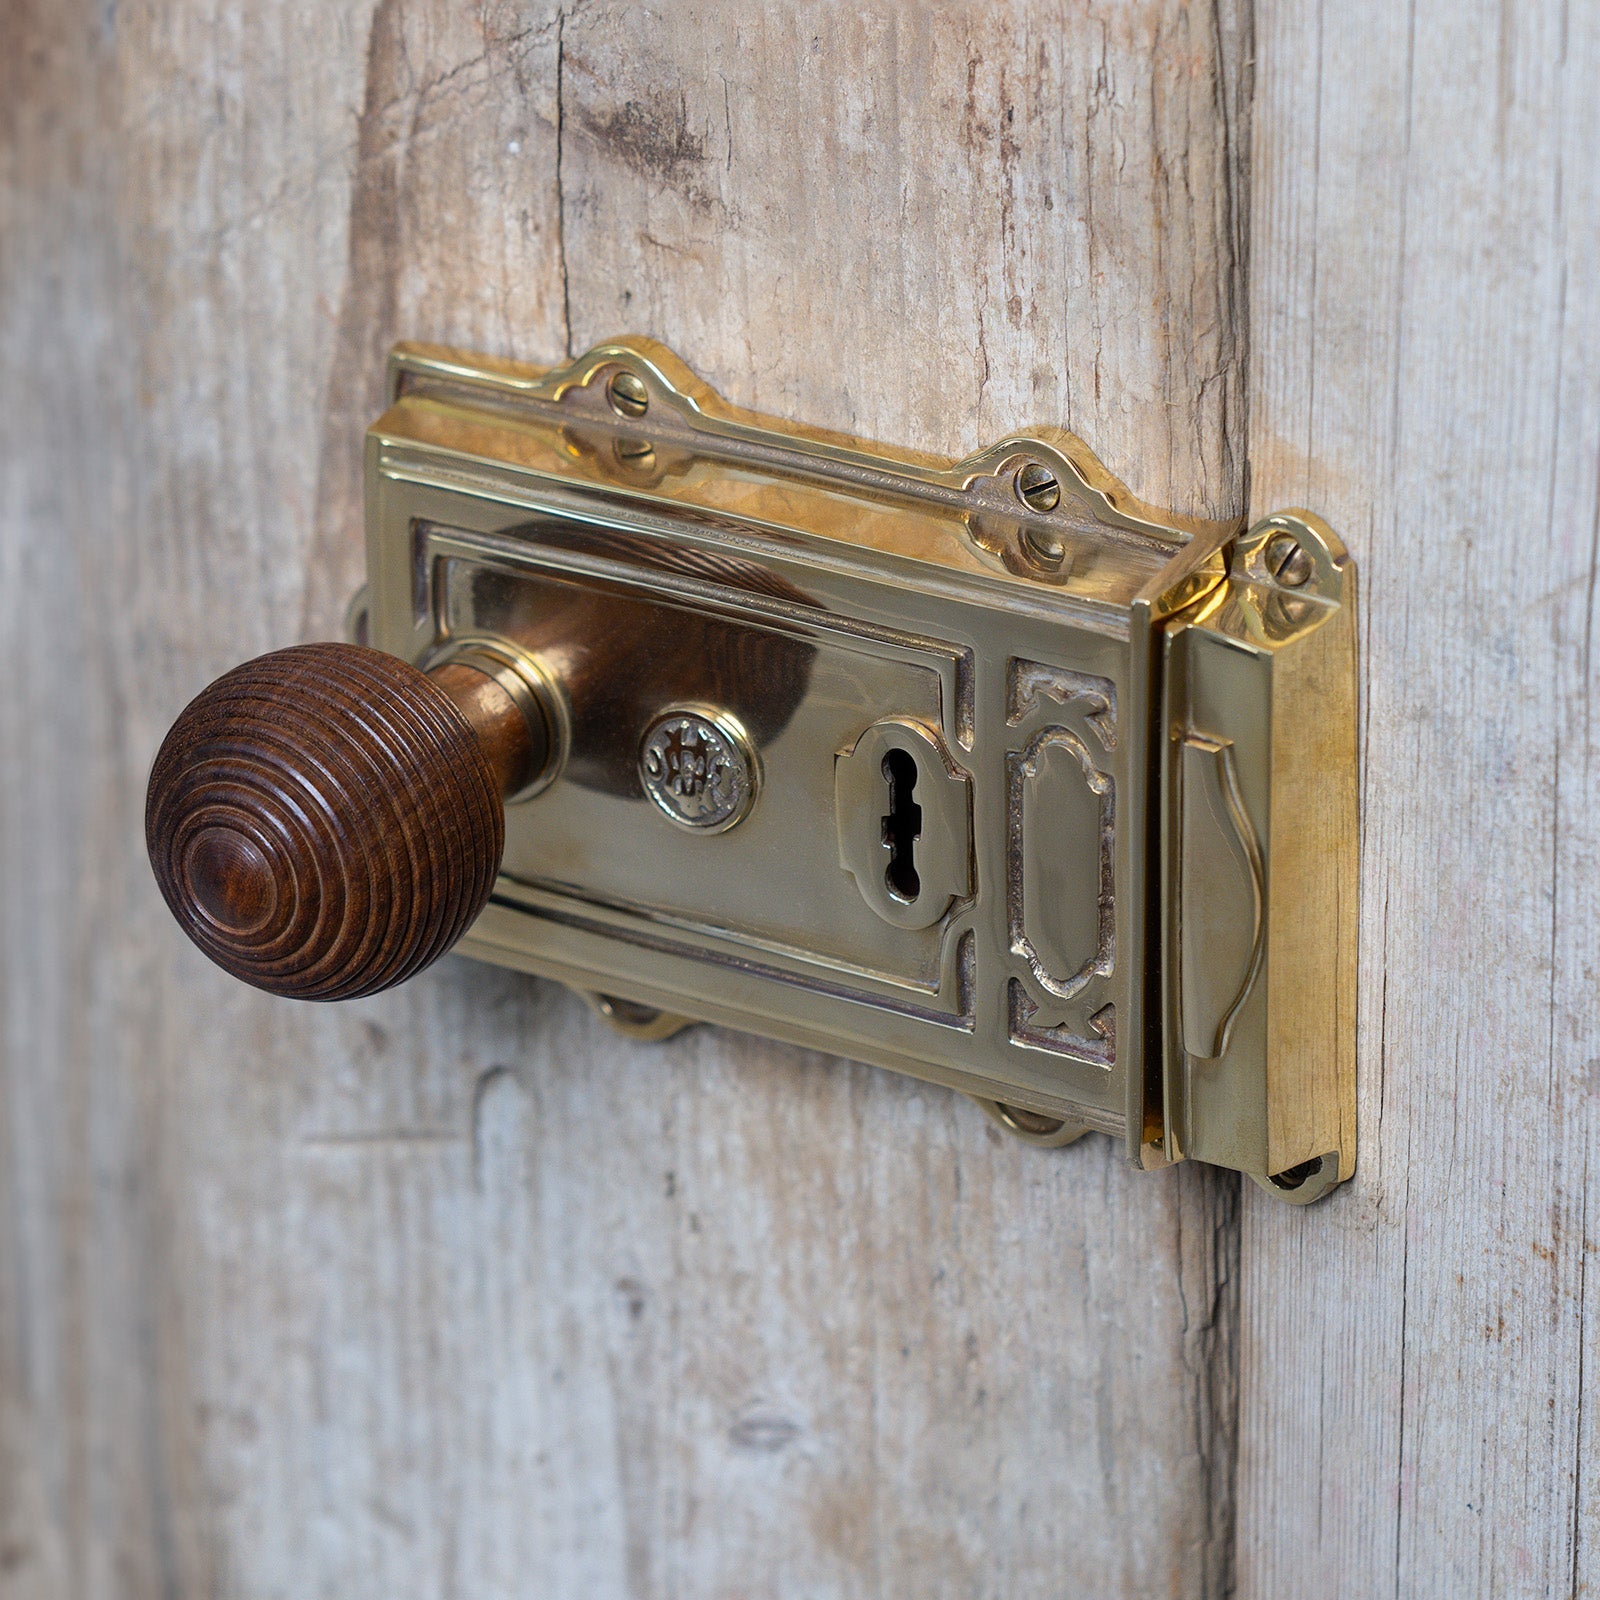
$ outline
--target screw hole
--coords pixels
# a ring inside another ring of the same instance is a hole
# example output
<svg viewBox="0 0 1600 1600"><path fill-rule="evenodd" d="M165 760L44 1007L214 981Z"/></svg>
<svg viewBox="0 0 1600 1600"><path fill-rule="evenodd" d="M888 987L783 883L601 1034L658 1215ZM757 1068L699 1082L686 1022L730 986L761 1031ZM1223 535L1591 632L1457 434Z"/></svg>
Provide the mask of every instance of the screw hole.
<svg viewBox="0 0 1600 1600"><path fill-rule="evenodd" d="M1036 1137L1048 1137L1060 1133L1066 1126L1065 1119L1052 1117L1023 1108L1010 1105L1003 1102L997 1102L997 1106L1006 1121L1014 1125L1018 1132Z"/></svg>
<svg viewBox="0 0 1600 1600"><path fill-rule="evenodd" d="M1021 538L1023 549L1035 566L1044 569L1059 568L1065 559L1066 547L1064 540L1052 530L1026 526L1022 531Z"/></svg>
<svg viewBox="0 0 1600 1600"><path fill-rule="evenodd" d="M913 800L917 779L916 758L904 749L890 749L882 761L882 772L889 785L890 799L889 811L881 820L882 838L890 853L886 874L887 887L895 898L908 904L914 902L920 893L920 878L915 865L915 843L921 832L922 808Z"/></svg>
<svg viewBox="0 0 1600 1600"><path fill-rule="evenodd" d="M1276 1174L1269 1175L1271 1183L1281 1190L1292 1191L1302 1187L1307 1181L1321 1173L1323 1158L1318 1157L1299 1164Z"/></svg>

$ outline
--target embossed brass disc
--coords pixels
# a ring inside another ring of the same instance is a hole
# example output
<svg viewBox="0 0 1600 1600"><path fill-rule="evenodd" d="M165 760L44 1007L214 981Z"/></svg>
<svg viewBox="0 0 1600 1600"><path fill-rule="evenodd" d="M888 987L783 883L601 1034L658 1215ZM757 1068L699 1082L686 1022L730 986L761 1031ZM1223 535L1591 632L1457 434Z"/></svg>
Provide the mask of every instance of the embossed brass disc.
<svg viewBox="0 0 1600 1600"><path fill-rule="evenodd" d="M657 719L646 732L640 751L639 772L646 793L661 812L684 828L723 832L741 820L755 800L756 768L746 734L730 718L683 707Z"/></svg>

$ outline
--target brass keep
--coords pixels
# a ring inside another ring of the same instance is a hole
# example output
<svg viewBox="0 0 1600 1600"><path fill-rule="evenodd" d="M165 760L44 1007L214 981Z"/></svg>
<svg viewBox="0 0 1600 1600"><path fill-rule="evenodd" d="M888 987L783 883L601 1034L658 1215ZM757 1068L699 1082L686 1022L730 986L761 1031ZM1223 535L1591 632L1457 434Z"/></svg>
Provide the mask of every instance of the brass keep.
<svg viewBox="0 0 1600 1600"><path fill-rule="evenodd" d="M461 944L466 953L569 983L626 1031L659 1038L687 1019L722 1022L907 1072L966 1092L1023 1138L1060 1145L1091 1129L1117 1136L1140 1167L1194 1158L1238 1169L1294 1203L1317 1198L1353 1170L1357 822L1355 569L1338 537L1309 513L1281 513L1252 528L1179 519L1137 502L1071 434L1035 428L955 463L799 427L732 408L657 343L624 338L552 371L421 345L392 354L388 406L367 440L368 587L352 606L352 635L425 667L463 651L526 664L555 750L539 784L507 805L505 857L489 903Z"/></svg>

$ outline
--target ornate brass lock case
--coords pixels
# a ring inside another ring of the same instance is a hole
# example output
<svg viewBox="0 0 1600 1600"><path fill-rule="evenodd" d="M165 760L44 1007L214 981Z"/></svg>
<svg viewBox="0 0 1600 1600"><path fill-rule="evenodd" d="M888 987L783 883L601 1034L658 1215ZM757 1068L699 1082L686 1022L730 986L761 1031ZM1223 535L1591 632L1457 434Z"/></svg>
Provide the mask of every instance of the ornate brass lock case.
<svg viewBox="0 0 1600 1600"><path fill-rule="evenodd" d="M1337 538L1308 514L1274 517L1253 530L1166 517L1133 499L1070 434L1035 429L952 463L737 411L658 344L629 338L550 371L419 345L395 351L388 407L367 440L368 589L355 625L372 644L425 665L465 649L521 667L516 683L537 685L561 753L536 790L508 806L505 863L492 900L462 945L470 954L570 983L634 1031L662 1033L684 1018L718 1021L893 1068L964 1090L1024 1137L1058 1144L1089 1128L1116 1135L1143 1167L1192 1156L1238 1168L1292 1200L1314 1199L1353 1167L1353 1026L1356 846L1354 569Z"/></svg>

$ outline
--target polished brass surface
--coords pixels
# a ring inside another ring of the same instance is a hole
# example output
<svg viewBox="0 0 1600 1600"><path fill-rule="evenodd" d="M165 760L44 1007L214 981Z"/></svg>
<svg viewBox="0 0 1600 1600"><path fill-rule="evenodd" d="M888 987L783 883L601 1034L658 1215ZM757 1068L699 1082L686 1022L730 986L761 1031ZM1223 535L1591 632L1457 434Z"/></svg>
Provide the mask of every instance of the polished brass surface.
<svg viewBox="0 0 1600 1600"><path fill-rule="evenodd" d="M1024 1142L1046 1148L1061 1148L1078 1140L1088 1133L1089 1129L1065 1119L1051 1117L980 1096L968 1096L990 1119L1007 1132Z"/></svg>
<svg viewBox="0 0 1600 1600"><path fill-rule="evenodd" d="M642 1042L661 1042L695 1025L693 1019L596 992L579 990L579 995L589 1007L623 1037Z"/></svg>
<svg viewBox="0 0 1600 1600"><path fill-rule="evenodd" d="M1164 881L1165 1061L1168 1138L1177 1153L1242 1169L1283 1199L1305 1204L1350 1175L1355 1160L1355 986L1357 869L1355 569L1341 541L1323 521L1303 511L1270 516L1239 539L1229 558L1229 578L1165 628L1163 854L1171 869Z"/></svg>
<svg viewBox="0 0 1600 1600"><path fill-rule="evenodd" d="M1353 1158L1354 568L1329 530L1300 513L1252 529L1166 516L1135 500L1072 435L1039 428L953 462L820 432L731 408L659 344L624 338L549 371L439 348L403 345L391 360L389 405L367 440L368 590L351 617L373 645L430 666L455 657L492 674L547 731L545 765L507 812L505 860L492 899L461 948L572 985L621 1027L648 1034L703 1018L890 1066L963 1090L1018 1136L1058 1145L1089 1129L1115 1134L1146 1168L1189 1156L1240 1168L1287 1200L1311 1199L1348 1175Z"/></svg>

